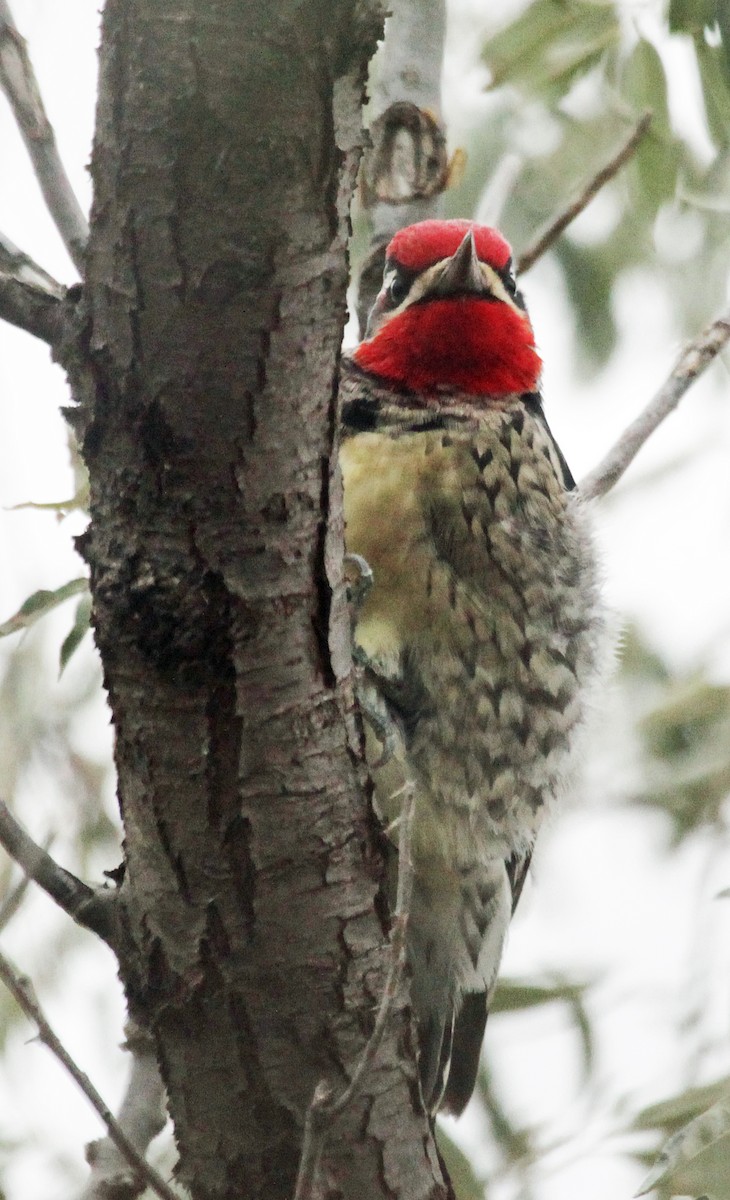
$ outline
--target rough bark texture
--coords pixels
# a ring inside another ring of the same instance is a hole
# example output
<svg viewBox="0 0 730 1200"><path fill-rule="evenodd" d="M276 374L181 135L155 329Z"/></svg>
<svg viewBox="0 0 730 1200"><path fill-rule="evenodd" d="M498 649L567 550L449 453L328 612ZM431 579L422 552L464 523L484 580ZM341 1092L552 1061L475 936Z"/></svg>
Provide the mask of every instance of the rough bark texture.
<svg viewBox="0 0 730 1200"><path fill-rule="evenodd" d="M77 306L78 341L63 350L80 406L76 416L91 477L92 525L83 547L91 567L97 635L116 726L120 798L126 829L126 871L122 887L130 943L120 967L135 1018L154 1032L180 1150L180 1177L197 1200L283 1200L293 1193L305 1111L317 1080L345 1081L368 1034L388 961L377 832L363 790L349 670L349 630L341 578L341 525L324 532L328 503L340 511L330 464L336 419L335 372L344 316L346 217L360 145L359 115L365 69L383 20L378 0L106 0L98 123L92 167L95 190L86 291ZM418 1100L408 1011L402 1002L363 1094L328 1141L317 1193L321 1198L431 1200L449 1195Z"/></svg>

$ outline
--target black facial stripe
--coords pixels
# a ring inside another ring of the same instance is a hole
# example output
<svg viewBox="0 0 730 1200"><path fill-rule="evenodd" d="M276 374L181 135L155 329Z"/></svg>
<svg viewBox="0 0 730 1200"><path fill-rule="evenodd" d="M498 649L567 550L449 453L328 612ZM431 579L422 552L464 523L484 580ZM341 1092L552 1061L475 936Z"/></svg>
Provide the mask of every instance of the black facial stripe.
<svg viewBox="0 0 730 1200"><path fill-rule="evenodd" d="M550 439L560 464L564 485L567 491L573 491L576 487L576 483L571 471L563 455L552 434L544 413L541 394L538 392L524 393L522 399L526 408L542 425Z"/></svg>
<svg viewBox="0 0 730 1200"><path fill-rule="evenodd" d="M486 290L479 293L469 290L450 292L445 296L438 297L438 299L444 300L467 299L491 303L504 302L498 297ZM424 304L433 303L434 297L430 292L426 294L413 301L411 307L415 307Z"/></svg>
<svg viewBox="0 0 730 1200"><path fill-rule="evenodd" d="M342 412L342 421L345 428L355 432L369 432L377 427L378 415L378 406L376 400L365 397L359 397L343 403Z"/></svg>
<svg viewBox="0 0 730 1200"><path fill-rule="evenodd" d="M516 282L512 267L512 259L511 257L501 269L494 268L502 281L508 293L511 297L516 298L518 295ZM524 308L524 303L522 303L521 299L517 301L520 307Z"/></svg>
<svg viewBox="0 0 730 1200"><path fill-rule="evenodd" d="M415 280L424 274L430 267L418 270L406 267L394 259L387 259L384 268L384 285L371 312L368 330L372 327L374 320L386 315L399 308L405 303ZM503 284L508 295L523 312L527 309L520 292L516 290L516 283L511 270L512 262L511 257L503 268L498 268L491 263L482 260L499 278ZM488 302L499 302L499 297L492 295L485 283L485 290L478 298ZM410 303L414 305L433 301L433 296L429 290L422 296ZM448 298L476 298L473 290L450 294ZM391 276L390 286L385 286L385 281ZM391 296L391 287L396 294Z"/></svg>

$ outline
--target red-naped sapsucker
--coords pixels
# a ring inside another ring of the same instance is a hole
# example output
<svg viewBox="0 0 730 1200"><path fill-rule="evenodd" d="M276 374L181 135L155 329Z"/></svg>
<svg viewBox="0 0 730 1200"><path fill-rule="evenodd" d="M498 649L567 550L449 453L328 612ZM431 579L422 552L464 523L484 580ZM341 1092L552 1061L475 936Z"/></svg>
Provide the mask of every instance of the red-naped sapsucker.
<svg viewBox="0 0 730 1200"><path fill-rule="evenodd" d="M421 1086L427 1108L461 1112L473 1091L487 1014L510 918L524 883L539 825L564 783L571 747L595 668L600 618L592 542L570 472L547 426L539 390L540 360L523 300L511 272L510 247L496 230L463 221L428 221L399 231L388 246L383 286L371 314L365 339L343 365L341 465L344 487L347 551L363 557L373 570L373 584L356 614L355 645L363 666L363 701L378 813L393 837L405 781L415 787L414 888L407 936L412 1002L419 1033ZM379 703L395 730L384 753L382 723L367 716Z"/></svg>

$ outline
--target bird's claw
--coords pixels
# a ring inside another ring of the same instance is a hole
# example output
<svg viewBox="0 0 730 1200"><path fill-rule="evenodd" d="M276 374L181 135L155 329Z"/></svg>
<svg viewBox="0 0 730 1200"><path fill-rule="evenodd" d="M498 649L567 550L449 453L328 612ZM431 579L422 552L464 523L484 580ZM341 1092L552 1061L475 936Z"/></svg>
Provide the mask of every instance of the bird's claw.
<svg viewBox="0 0 730 1200"><path fill-rule="evenodd" d="M382 696L375 685L365 676L365 672L374 670L367 654L356 644L353 648L353 660L361 672L361 676L356 685L356 693L362 715L383 747L379 758L371 763L373 770L382 767L395 755L401 740L398 728L394 721Z"/></svg>
<svg viewBox="0 0 730 1200"><path fill-rule="evenodd" d="M358 670L359 677L356 688L358 700L362 714L383 748L377 760L371 764L374 769L384 766L394 755L399 743L399 733L382 696L372 681L378 674L377 668L363 649L356 642L352 649L353 660ZM374 584L373 571L366 559L359 554L349 553L344 557L348 600L356 617L359 613Z"/></svg>
<svg viewBox="0 0 730 1200"><path fill-rule="evenodd" d="M353 553L347 553L344 557L346 583L348 600L357 615L374 585L374 577L372 569L367 561L363 556Z"/></svg>

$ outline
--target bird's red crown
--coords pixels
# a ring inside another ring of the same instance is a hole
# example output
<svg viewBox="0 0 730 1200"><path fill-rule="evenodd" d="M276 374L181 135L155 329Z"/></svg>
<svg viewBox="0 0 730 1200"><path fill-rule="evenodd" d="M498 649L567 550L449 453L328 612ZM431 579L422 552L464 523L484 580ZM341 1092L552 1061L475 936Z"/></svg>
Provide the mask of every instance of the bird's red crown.
<svg viewBox="0 0 730 1200"><path fill-rule="evenodd" d="M429 220L398 231L387 248L384 284L373 311L368 336L353 353L356 363L365 370L413 394L429 398L456 393L498 402L500 398L536 389L541 367L531 326L510 271L511 250L499 231L464 220L443 221Z"/></svg>
<svg viewBox="0 0 730 1200"><path fill-rule="evenodd" d="M471 230L479 259L501 270L507 267L511 258L511 247L498 230L463 219L449 220L427 220L400 230L394 235L386 251L387 256L409 270L421 271L441 260L452 257L466 236Z"/></svg>

